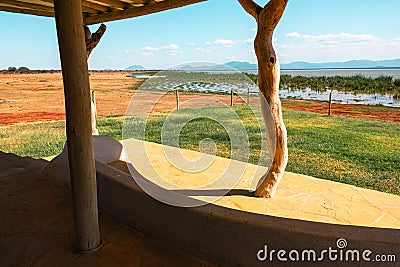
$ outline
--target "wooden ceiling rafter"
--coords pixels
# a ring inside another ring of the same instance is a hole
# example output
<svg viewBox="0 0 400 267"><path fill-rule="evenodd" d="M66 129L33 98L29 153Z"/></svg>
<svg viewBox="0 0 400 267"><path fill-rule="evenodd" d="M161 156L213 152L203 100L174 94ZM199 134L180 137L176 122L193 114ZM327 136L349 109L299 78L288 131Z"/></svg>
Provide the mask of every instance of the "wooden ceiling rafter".
<svg viewBox="0 0 400 267"><path fill-rule="evenodd" d="M85 24L94 24L111 21L125 19L154 13L185 6L205 1L207 0L81 0L83 16ZM4 11L16 13L28 14L40 16L53 17L54 15L54 5L53 0L2 0L0 3L0 11Z"/></svg>

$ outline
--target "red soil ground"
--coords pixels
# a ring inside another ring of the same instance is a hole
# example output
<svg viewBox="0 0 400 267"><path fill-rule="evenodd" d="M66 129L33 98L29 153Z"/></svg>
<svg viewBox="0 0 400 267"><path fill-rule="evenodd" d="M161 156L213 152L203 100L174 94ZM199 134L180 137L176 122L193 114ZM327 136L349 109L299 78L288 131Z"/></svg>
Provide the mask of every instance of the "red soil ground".
<svg viewBox="0 0 400 267"><path fill-rule="evenodd" d="M65 119L64 99L61 73L45 73L41 74L0 74L0 126L11 125L23 122L48 121L59 120ZM91 89L96 92L97 111L99 116L120 114L124 114L135 91L132 89L139 80L131 77L127 77L128 72L92 72L90 77L91 83ZM400 122L400 109L379 107L374 107L362 105L353 105L333 104L332 111L332 115L337 116L342 116L374 119L395 122ZM283 100L283 107L287 109L306 111L327 114L328 103L298 100ZM227 95L216 95L194 94L181 94L180 99L181 103L193 97L199 98L204 98L204 105L209 105L210 97L215 101L220 101L226 104L230 104L230 97ZM162 100L157 103L154 111L159 111L170 110L174 108L176 103L174 94L171 93L164 96ZM240 102L236 98L235 103Z"/></svg>
<svg viewBox="0 0 400 267"><path fill-rule="evenodd" d="M331 116L342 116L358 118L363 118L386 121L395 122L400 122L400 108L391 108L380 106L372 106L356 104L332 104L331 111ZM283 108L294 110L305 111L317 113L322 114L328 114L328 103L322 102L302 100L293 100L283 99L282 102Z"/></svg>

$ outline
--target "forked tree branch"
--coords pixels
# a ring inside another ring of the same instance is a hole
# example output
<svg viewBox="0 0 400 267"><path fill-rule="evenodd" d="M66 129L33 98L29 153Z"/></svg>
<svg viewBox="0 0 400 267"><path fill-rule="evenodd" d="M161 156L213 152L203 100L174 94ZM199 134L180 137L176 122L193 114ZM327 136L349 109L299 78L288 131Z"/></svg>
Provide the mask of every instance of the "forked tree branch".
<svg viewBox="0 0 400 267"><path fill-rule="evenodd" d="M95 33L91 34L89 29L86 25L85 28L85 33L87 57L88 58L93 50L98 44L99 43L101 38L104 34L106 30L106 26L103 24L101 24L97 31Z"/></svg>
<svg viewBox="0 0 400 267"><path fill-rule="evenodd" d="M247 12L254 17L257 22L259 21L259 16L263 16L262 20L268 19L273 22L270 25L271 30L274 30L281 18L288 2L288 0L270 0L263 8L256 3L252 0L237 0Z"/></svg>
<svg viewBox="0 0 400 267"><path fill-rule="evenodd" d="M268 27L270 31L274 31L280 20L285 10L288 0L270 0L267 4L262 10L259 15L259 19L262 21L268 21L268 25L267 29Z"/></svg>
<svg viewBox="0 0 400 267"><path fill-rule="evenodd" d="M239 2L246 11L256 19L257 22L258 20L258 16L262 9L262 7L260 6L252 0L238 0Z"/></svg>

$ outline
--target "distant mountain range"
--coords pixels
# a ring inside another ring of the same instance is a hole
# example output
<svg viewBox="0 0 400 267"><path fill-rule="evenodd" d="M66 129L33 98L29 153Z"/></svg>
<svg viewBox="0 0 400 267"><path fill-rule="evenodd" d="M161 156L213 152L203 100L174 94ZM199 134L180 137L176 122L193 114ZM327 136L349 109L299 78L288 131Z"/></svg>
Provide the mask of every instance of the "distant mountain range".
<svg viewBox="0 0 400 267"><path fill-rule="evenodd" d="M248 62L231 61L224 64L226 66L228 66L235 69L240 70L257 70L258 68L257 64L252 64Z"/></svg>
<svg viewBox="0 0 400 267"><path fill-rule="evenodd" d="M394 59L392 60L381 60L377 61L367 60L354 60L343 62L333 62L319 63L299 62L295 62L287 64L281 64L281 69L291 70L292 69L353 69L376 68L400 68L400 59Z"/></svg>
<svg viewBox="0 0 400 267"><path fill-rule="evenodd" d="M179 66L176 70L191 71L229 71L233 69L242 70L250 70L254 69L255 70L257 69L257 65L246 62L239 62L234 61L223 64L223 65L219 64L197 63L187 64ZM140 70L149 70L141 65L133 65L128 67L125 70L135 71Z"/></svg>
<svg viewBox="0 0 400 267"><path fill-rule="evenodd" d="M294 62L287 64L281 64L281 69L284 70L314 69L352 69L381 68L400 68L400 59L394 59L392 60L381 60L377 61L367 60L354 60L343 62L332 62L320 63L298 62ZM242 71L249 70L258 70L257 64L252 64L248 62L243 62L233 61L231 62L225 63L225 65Z"/></svg>
<svg viewBox="0 0 400 267"><path fill-rule="evenodd" d="M377 61L369 60L354 60L343 62L312 63L299 61L286 64L281 64L281 70L320 69L366 69L370 68L373 69L396 68L400 68L400 59L394 59L392 60L381 60ZM231 68L236 69L240 71L244 71L257 70L258 68L257 64L253 64L248 62L232 61L226 63L223 65L197 65L199 64L191 65L192 64L185 65L179 68L179 70L194 71L199 70L212 70L217 71L228 70ZM140 65L132 65L124 70L146 70L146 68Z"/></svg>
<svg viewBox="0 0 400 267"><path fill-rule="evenodd" d="M146 70L146 68L141 65L133 65L128 67L124 70L133 70L131 71L140 70Z"/></svg>
<svg viewBox="0 0 400 267"><path fill-rule="evenodd" d="M186 64L182 66L181 66L176 70L189 71L231 71L232 69L231 67L225 64L226 65L207 63L194 63L190 64Z"/></svg>

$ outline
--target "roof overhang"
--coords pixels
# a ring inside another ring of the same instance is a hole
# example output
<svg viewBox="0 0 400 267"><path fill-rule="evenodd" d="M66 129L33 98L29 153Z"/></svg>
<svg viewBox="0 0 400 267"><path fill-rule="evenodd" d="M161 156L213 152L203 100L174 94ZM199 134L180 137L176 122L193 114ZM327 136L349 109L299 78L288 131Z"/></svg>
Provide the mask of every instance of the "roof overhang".
<svg viewBox="0 0 400 267"><path fill-rule="evenodd" d="M173 9L205 1L207 0L82 0L81 2L84 21L85 24L95 24L103 22L118 20L141 16L166 10ZM53 0L0 0L0 11L5 11L9 12L27 14L50 17L54 17L54 7Z"/></svg>

